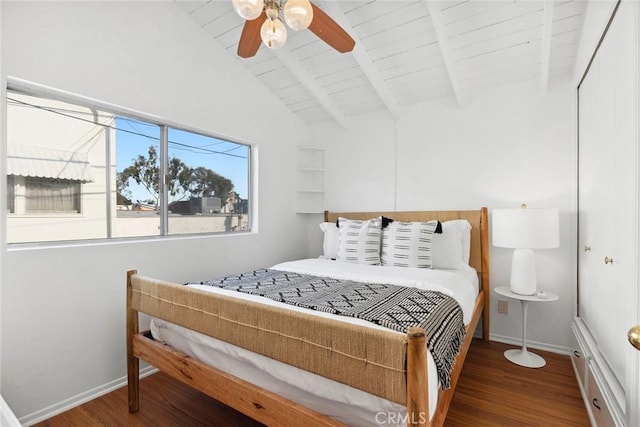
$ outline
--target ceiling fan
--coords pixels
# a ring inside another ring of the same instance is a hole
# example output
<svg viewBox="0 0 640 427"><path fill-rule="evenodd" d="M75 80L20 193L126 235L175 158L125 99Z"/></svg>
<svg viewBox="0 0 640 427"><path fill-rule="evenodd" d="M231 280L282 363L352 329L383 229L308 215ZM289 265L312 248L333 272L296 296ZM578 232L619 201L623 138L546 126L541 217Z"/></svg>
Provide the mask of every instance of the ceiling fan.
<svg viewBox="0 0 640 427"><path fill-rule="evenodd" d="M342 53L349 52L354 48L355 42L344 29L343 29L323 11L308 0L232 0L233 6L237 13L246 20L243 28L238 47L237 53L239 57L248 58L254 56L257 52L261 42L271 49L276 49L280 47L286 42L287 34L286 28L279 17L279 11L283 10L284 20L290 28L296 31L308 29L331 47Z"/></svg>

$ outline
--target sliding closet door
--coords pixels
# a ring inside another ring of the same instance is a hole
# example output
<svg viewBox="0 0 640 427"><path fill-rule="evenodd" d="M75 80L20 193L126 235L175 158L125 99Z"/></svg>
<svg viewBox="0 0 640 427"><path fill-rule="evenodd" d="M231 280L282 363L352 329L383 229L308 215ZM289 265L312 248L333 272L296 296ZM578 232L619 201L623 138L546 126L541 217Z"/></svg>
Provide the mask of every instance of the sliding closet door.
<svg viewBox="0 0 640 427"><path fill-rule="evenodd" d="M622 2L609 28L579 89L579 196L578 313L597 345L597 358L621 409L628 408L627 394L632 383L630 379L633 355L626 339L626 331L634 325L638 263L638 152L637 143L638 109L637 20L636 5L632 2Z"/></svg>

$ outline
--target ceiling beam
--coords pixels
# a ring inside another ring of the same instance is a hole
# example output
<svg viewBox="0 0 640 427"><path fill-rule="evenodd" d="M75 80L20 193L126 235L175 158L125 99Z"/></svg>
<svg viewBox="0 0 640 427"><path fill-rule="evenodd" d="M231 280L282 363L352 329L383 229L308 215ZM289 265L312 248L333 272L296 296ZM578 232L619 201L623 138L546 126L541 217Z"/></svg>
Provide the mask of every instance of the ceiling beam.
<svg viewBox="0 0 640 427"><path fill-rule="evenodd" d="M364 45L357 35L357 33L348 20L344 12L337 1L328 1L323 3L325 10L329 11L332 18L352 37L355 42L355 46L351 54L354 58L371 84L374 89L385 105L392 117L397 121L400 117L399 107L388 86L380 74L376 66L364 47Z"/></svg>
<svg viewBox="0 0 640 427"><path fill-rule="evenodd" d="M552 32L555 1L553 0L545 0L544 5L544 18L543 18L541 64L540 82L542 89L546 91L548 87L551 48Z"/></svg>
<svg viewBox="0 0 640 427"><path fill-rule="evenodd" d="M289 52L281 48L282 49L274 49L270 51L275 55L295 78L309 91L312 96L341 127L346 128L346 118L341 110L335 102L331 100L326 90L320 86L299 61L292 58Z"/></svg>
<svg viewBox="0 0 640 427"><path fill-rule="evenodd" d="M450 82L457 100L458 106L463 107L466 103L466 94L464 88L460 82L449 39L447 35L444 20L442 13L442 7L441 2L428 0L423 0L427 6L445 64Z"/></svg>

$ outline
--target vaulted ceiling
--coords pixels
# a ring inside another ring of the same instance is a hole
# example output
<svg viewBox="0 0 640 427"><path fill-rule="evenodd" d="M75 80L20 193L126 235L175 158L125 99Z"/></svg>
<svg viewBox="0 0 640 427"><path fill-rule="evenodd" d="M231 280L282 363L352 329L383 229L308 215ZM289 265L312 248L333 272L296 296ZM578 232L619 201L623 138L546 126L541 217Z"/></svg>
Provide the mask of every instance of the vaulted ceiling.
<svg viewBox="0 0 640 427"><path fill-rule="evenodd" d="M506 1L464 0L460 1L402 0L360 0L356 1L320 0L313 1L347 31L356 42L354 52L342 54L335 51L309 31L295 32L289 29L287 43L280 49L273 51L262 45L256 56L248 59L237 57L236 52L244 20L235 13L230 0L188 1L176 0L177 5L234 57L249 70L292 111L308 124L332 120L343 126L347 117L373 111L385 110L397 119L402 109L413 104L453 95L461 108L491 87L532 79L539 79L541 90L545 90L552 81L570 75L573 71L586 3L582 0L542 0Z"/></svg>

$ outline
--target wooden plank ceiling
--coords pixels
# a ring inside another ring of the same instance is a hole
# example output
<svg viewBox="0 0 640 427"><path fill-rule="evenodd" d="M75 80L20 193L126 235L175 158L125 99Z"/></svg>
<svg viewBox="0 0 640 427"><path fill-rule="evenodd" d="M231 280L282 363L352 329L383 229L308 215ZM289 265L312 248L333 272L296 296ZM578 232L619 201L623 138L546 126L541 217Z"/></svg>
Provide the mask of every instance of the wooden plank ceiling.
<svg viewBox="0 0 640 427"><path fill-rule="evenodd" d="M397 119L402 108L418 103L453 95L461 107L491 87L534 79L539 80L542 91L556 79L565 78L573 72L586 3L582 0L494 0L433 1L429 0L318 0L312 1L328 14L356 40L356 47L352 53L339 54L309 31L295 32L289 29L287 43L280 50L270 50L262 45L255 57L247 59L237 57L236 52L244 20L233 11L231 0L187 1L175 0L178 6L245 67L292 111L308 124L332 120L343 126L348 117L374 111L384 110Z"/></svg>

